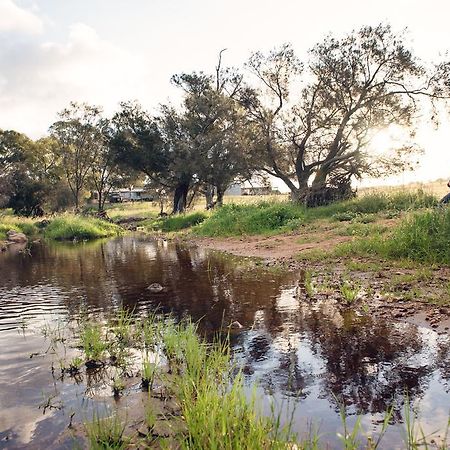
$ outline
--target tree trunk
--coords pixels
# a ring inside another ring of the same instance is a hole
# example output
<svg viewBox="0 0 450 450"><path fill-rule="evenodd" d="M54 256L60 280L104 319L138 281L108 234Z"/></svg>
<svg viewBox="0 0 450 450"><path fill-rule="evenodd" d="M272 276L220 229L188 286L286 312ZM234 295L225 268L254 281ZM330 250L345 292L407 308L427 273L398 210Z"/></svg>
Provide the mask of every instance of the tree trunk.
<svg viewBox="0 0 450 450"><path fill-rule="evenodd" d="M218 207L222 207L223 205L223 200L224 192L222 190L218 189L217 192L217 197L216 204Z"/></svg>
<svg viewBox="0 0 450 450"><path fill-rule="evenodd" d="M73 192L75 204L75 210L77 214L79 211L79 190L76 190Z"/></svg>
<svg viewBox="0 0 450 450"><path fill-rule="evenodd" d="M104 202L102 192L100 189L97 193L98 193L98 212L101 212L103 210Z"/></svg>
<svg viewBox="0 0 450 450"><path fill-rule="evenodd" d="M205 191L206 209L208 210L213 208L214 206L214 186L208 184L206 187Z"/></svg>
<svg viewBox="0 0 450 450"><path fill-rule="evenodd" d="M187 202L187 197L189 189L189 183L182 182L184 183L179 183L176 187L174 194L173 201L173 209L172 213L175 214L184 212L186 208Z"/></svg>

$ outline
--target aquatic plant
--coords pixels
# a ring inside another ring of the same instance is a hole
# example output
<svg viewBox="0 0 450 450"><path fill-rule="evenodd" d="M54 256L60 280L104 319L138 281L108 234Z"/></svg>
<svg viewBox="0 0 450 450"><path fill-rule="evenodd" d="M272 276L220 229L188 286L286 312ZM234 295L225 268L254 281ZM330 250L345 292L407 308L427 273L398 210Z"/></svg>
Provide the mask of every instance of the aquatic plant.
<svg viewBox="0 0 450 450"><path fill-rule="evenodd" d="M115 414L109 417L100 418L98 414L94 412L92 421L84 423L84 426L88 440L90 450L122 450L127 449L130 441L130 439L124 436L125 428L125 423L123 423L117 414Z"/></svg>
<svg viewBox="0 0 450 450"><path fill-rule="evenodd" d="M81 346L87 359L89 360L98 361L102 359L106 350L108 346L107 342L104 341L103 336L102 324L96 323L87 322L83 324L80 335Z"/></svg>
<svg viewBox="0 0 450 450"><path fill-rule="evenodd" d="M358 295L359 291L359 286L356 286L348 281L344 281L339 285L339 290L342 296L344 301L348 304L352 304L356 299Z"/></svg>
<svg viewBox="0 0 450 450"><path fill-rule="evenodd" d="M152 390L153 385L155 378L157 374L158 364L156 363L152 363L147 359L149 358L144 358L143 362L142 363L142 385L145 389Z"/></svg>
<svg viewBox="0 0 450 450"><path fill-rule="evenodd" d="M121 375L117 374L115 375L114 375L111 381L112 381L111 387L113 392L114 397L119 397L122 393L125 388L125 383Z"/></svg>

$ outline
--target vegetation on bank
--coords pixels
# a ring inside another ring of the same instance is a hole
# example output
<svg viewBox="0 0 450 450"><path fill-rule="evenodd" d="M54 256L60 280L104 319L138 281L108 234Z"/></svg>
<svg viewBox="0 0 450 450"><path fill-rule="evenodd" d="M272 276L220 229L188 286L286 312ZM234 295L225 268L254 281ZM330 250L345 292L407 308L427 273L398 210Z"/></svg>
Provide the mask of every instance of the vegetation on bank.
<svg viewBox="0 0 450 450"><path fill-rule="evenodd" d="M115 236L121 234L121 229L119 226L97 218L76 216L74 215L63 215L50 221L48 225L44 229L43 233L46 238L56 240L85 240Z"/></svg>
<svg viewBox="0 0 450 450"><path fill-rule="evenodd" d="M229 204L213 212L210 217L193 230L197 235L218 237L223 236L233 236L267 234L275 234L298 229L301 225L320 219L327 219L335 221L351 221L362 222L375 220L374 215L378 214L388 218L397 216L401 212L431 207L437 205L437 200L434 196L420 191L415 192L401 192L390 195L379 193L358 197L348 201L339 202L316 208L307 208L302 205L290 202L263 202L256 204Z"/></svg>
<svg viewBox="0 0 450 450"><path fill-rule="evenodd" d="M430 210L417 212L402 220L398 226L388 235L375 234L368 239L358 239L350 243L341 245L337 250L338 254L343 255L355 254L362 255L376 255L384 258L407 259L423 263L438 264L450 264L450 207L441 207Z"/></svg>
<svg viewBox="0 0 450 450"><path fill-rule="evenodd" d="M27 237L42 236L48 239L57 240L87 240L107 237L119 235L122 231L119 226L97 218L64 214L55 218L45 219L32 219L7 215L0 216L0 240L6 240L7 236L7 232L11 230L24 233Z"/></svg>
<svg viewBox="0 0 450 450"><path fill-rule="evenodd" d="M131 424L126 413L119 408L109 416L94 411L92 419L71 425L77 437L82 435L90 449L158 448L205 449L318 449L330 447L326 437L320 435L312 429L309 435L301 437L294 433L289 418L284 426L278 412L273 408L270 415L262 415L255 393L245 387L241 372L233 365L228 340L218 340L208 343L199 337L197 326L188 320L180 323L153 315L138 318L125 311L120 311L103 324L88 316L81 316L75 324L45 326L42 331L55 351L61 345L64 355L60 361L60 374L79 382L89 370L92 379L92 370L96 371L95 384L101 382L110 387L112 396L119 398L128 390L128 396L137 395L135 379L128 374L135 371L136 355L141 354L141 369L136 376L140 377L142 390L149 393L138 413L143 415ZM392 417L393 408L388 409L377 433L368 437L359 418L350 428L343 405L340 412L343 432L337 435L343 449L377 448L383 440ZM424 436L415 416L411 414L409 402L405 401L404 448L414 449L426 444L434 435ZM153 399L160 396L162 391L166 402L172 403L172 413L159 412ZM162 435L155 430L163 423L170 432ZM73 357L73 351L65 348L69 342L78 349L78 356ZM441 443L438 448L446 448L446 432ZM136 423L142 424L136 434Z"/></svg>
<svg viewBox="0 0 450 450"><path fill-rule="evenodd" d="M208 217L206 213L200 212L194 212L192 213L175 215L164 218L160 218L150 222L151 223L144 228L155 231L170 232L178 231L193 227L200 224Z"/></svg>
<svg viewBox="0 0 450 450"><path fill-rule="evenodd" d="M36 226L34 221L31 219L23 217L18 217L7 214L3 214L5 215L0 215L0 240L5 240L7 236L7 232L11 230L18 232L24 233L28 236L33 236L37 234L39 230Z"/></svg>

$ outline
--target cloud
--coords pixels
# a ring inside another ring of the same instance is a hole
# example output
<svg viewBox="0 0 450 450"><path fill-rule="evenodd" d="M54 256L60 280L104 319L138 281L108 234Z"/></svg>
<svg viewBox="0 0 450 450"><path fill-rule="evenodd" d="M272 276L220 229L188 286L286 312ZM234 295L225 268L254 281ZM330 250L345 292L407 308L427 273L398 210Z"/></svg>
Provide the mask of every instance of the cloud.
<svg viewBox="0 0 450 450"><path fill-rule="evenodd" d="M11 0L0 0L0 33L5 32L14 32L34 34L42 33L43 29L44 29L43 22L39 17L30 11L19 7Z"/></svg>
<svg viewBox="0 0 450 450"><path fill-rule="evenodd" d="M84 101L104 107L107 114L112 114L116 109L119 101L138 98L145 101L151 97L149 89L157 84L151 81L151 72L148 60L101 38L93 28L81 23L70 25L66 38L61 42L50 41L38 42L34 39L19 39L0 49L0 129L13 128L36 137L42 135L56 118L56 113L66 107L70 101Z"/></svg>

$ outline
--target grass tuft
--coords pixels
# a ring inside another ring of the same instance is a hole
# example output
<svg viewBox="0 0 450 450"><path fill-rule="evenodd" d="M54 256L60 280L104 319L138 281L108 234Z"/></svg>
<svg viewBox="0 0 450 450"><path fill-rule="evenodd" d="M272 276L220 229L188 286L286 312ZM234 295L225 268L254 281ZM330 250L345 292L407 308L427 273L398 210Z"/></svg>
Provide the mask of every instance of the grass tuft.
<svg viewBox="0 0 450 450"><path fill-rule="evenodd" d="M111 223L96 218L76 216L74 215L63 215L51 221L45 229L44 232L44 236L49 239L58 240L85 240L108 237L118 235L121 233L121 228Z"/></svg>

